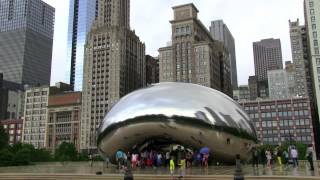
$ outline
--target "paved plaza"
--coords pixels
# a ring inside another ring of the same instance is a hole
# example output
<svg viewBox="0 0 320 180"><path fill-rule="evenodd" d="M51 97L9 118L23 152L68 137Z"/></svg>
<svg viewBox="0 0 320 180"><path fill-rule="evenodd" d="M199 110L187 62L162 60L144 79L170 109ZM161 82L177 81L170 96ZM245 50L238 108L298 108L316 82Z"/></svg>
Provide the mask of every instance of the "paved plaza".
<svg viewBox="0 0 320 180"><path fill-rule="evenodd" d="M25 174L76 174L94 174L99 171L103 171L103 174L118 175L122 173L113 166L107 168L100 162L95 162L91 168L88 162L68 162L63 164L58 162L56 163L41 163L34 165L27 166L9 167L0 167L0 177L2 173L3 174L18 173ZM253 169L251 166L243 166L243 172L245 176L293 176L297 177L299 176L303 177L308 176L315 176L320 178L319 174L319 167L315 167L315 171L310 171L305 164L301 163L301 164L298 168L294 168L290 166L277 166L271 169L269 168L264 168L261 166L258 168ZM196 167L191 168L186 170L186 175L234 175L234 166L212 166L207 169ZM140 169L138 168L132 172L137 175L170 175L169 169L165 168L150 168ZM175 174L178 175L178 170L177 168Z"/></svg>

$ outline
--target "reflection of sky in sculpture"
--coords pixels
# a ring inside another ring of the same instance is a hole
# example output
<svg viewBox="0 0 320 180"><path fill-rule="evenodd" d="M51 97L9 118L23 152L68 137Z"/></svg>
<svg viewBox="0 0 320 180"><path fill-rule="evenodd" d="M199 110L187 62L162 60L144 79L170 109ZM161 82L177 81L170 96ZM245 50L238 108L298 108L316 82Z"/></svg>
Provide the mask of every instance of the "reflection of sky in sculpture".
<svg viewBox="0 0 320 180"><path fill-rule="evenodd" d="M254 130L247 115L236 102L224 94L216 90L198 85L187 83L161 83L134 92L124 97L112 108L103 121L102 130L103 130L113 124L137 117L149 115L164 115L168 117L175 116L180 116L196 118L200 119L212 125L224 125L235 128L242 129L251 134L254 134Z"/></svg>

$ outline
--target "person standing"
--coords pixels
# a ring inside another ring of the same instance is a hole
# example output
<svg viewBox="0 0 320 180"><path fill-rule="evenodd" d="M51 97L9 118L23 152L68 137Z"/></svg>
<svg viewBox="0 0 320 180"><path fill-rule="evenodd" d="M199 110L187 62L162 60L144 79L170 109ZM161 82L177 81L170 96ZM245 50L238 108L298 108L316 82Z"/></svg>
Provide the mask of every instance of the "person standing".
<svg viewBox="0 0 320 180"><path fill-rule="evenodd" d="M169 164L170 172L173 179L173 177L175 168L174 157L171 157L170 162L169 160Z"/></svg>
<svg viewBox="0 0 320 180"><path fill-rule="evenodd" d="M266 150L265 154L267 161L267 167L271 168L271 165L272 155L269 149L267 150Z"/></svg>
<svg viewBox="0 0 320 180"><path fill-rule="evenodd" d="M310 170L313 171L314 171L313 158L313 146L311 145L309 145L307 149L306 154L307 159L309 162L310 166Z"/></svg>
<svg viewBox="0 0 320 180"><path fill-rule="evenodd" d="M109 157L105 157L105 164L107 168L109 167L109 163L110 161Z"/></svg>
<svg viewBox="0 0 320 180"><path fill-rule="evenodd" d="M117 167L119 169L121 169L123 164L124 158L123 154L124 156L124 152L123 152L120 150L119 149L116 153L116 157Z"/></svg>
<svg viewBox="0 0 320 180"><path fill-rule="evenodd" d="M283 156L285 165L288 165L289 161L289 155L287 151L285 149L283 152Z"/></svg>
<svg viewBox="0 0 320 180"><path fill-rule="evenodd" d="M254 167L258 167L258 163L259 153L256 147L253 147L252 150L252 165L253 169Z"/></svg>
<svg viewBox="0 0 320 180"><path fill-rule="evenodd" d="M277 160L279 165L282 166L282 152L280 148L279 148L277 152Z"/></svg>
<svg viewBox="0 0 320 180"><path fill-rule="evenodd" d="M178 174L180 174L179 179L184 179L186 166L186 160L184 157L180 160L179 165L179 169L180 173Z"/></svg>
<svg viewBox="0 0 320 180"><path fill-rule="evenodd" d="M89 156L89 162L91 168L93 165L93 158L91 153Z"/></svg>
<svg viewBox="0 0 320 180"><path fill-rule="evenodd" d="M168 150L165 155L165 166L168 167L170 162L170 153Z"/></svg>
<svg viewBox="0 0 320 180"><path fill-rule="evenodd" d="M296 147L293 147L291 150L290 154L293 161L293 165L294 167L298 166L298 150L297 152Z"/></svg>

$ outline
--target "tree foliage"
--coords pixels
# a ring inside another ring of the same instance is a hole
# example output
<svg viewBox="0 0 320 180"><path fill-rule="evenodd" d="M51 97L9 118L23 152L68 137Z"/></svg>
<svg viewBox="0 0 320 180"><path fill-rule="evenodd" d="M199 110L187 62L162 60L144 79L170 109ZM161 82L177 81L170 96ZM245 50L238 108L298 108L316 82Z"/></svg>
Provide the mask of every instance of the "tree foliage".
<svg viewBox="0 0 320 180"><path fill-rule="evenodd" d="M9 136L7 132L5 130L1 124L0 127L0 150L8 147Z"/></svg>
<svg viewBox="0 0 320 180"><path fill-rule="evenodd" d="M78 154L75 145L72 143L64 142L59 145L60 146L56 149L55 154L55 159L61 162L68 161L77 161L78 159Z"/></svg>

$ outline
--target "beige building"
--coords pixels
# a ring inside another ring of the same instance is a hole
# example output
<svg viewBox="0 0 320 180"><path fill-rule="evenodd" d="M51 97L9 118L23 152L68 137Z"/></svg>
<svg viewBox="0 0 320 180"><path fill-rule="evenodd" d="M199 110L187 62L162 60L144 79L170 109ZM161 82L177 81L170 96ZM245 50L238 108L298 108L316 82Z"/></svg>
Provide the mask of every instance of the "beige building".
<svg viewBox="0 0 320 180"><path fill-rule="evenodd" d="M41 87L33 88L26 90L24 114L23 129L22 141L23 143L32 144L35 148L40 149L45 148L46 140L45 136L46 134L46 127L47 119L46 117L48 101L49 92L50 87L46 86L45 87Z"/></svg>
<svg viewBox="0 0 320 180"><path fill-rule="evenodd" d="M47 110L49 95L55 94L64 91L72 89L69 85L62 83L58 83L53 87L43 86L39 87L35 87L27 89L25 93L24 116L23 126L22 139L22 143L32 144L35 148L40 149L46 147L46 143L47 121Z"/></svg>
<svg viewBox="0 0 320 180"><path fill-rule="evenodd" d="M160 72L159 76L160 82L182 82L199 84L219 90L227 94L232 98L232 92L230 72L230 68L229 53L222 43L214 40L207 29L197 17L198 13L198 9L192 4L187 4L179 6L173 7L174 13L174 20L170 21L172 28L172 45L167 47L159 48L159 66Z"/></svg>
<svg viewBox="0 0 320 180"><path fill-rule="evenodd" d="M304 25L300 25L299 19L296 21L289 21L290 32L291 44L293 62L294 66L295 76L295 94L299 96L306 97L312 97L312 84L310 66L309 56L308 54L307 35L306 26Z"/></svg>
<svg viewBox="0 0 320 180"><path fill-rule="evenodd" d="M313 95L314 97L312 98L316 104L316 110L319 114L320 110L320 49L319 45L320 41L320 1L318 0L306 0L304 1L305 11L305 19L307 31L308 44L309 52L309 58L311 62L311 73L313 88Z"/></svg>
<svg viewBox="0 0 320 180"><path fill-rule="evenodd" d="M83 87L83 99L81 125L81 131L80 150L96 150L97 131L101 122L106 114L119 99L125 95L137 89L145 86L145 45L140 41L138 36L130 28L130 0L107 0L99 0L99 7L97 20L94 22L88 35L85 47L84 72Z"/></svg>
<svg viewBox="0 0 320 180"><path fill-rule="evenodd" d="M81 92L67 92L65 93L60 93L55 95L49 96L48 109L48 120L47 127L46 144L47 142L46 148L54 152L57 147L63 142L73 143L79 152L80 142L80 129L81 107L81 100L82 96Z"/></svg>

